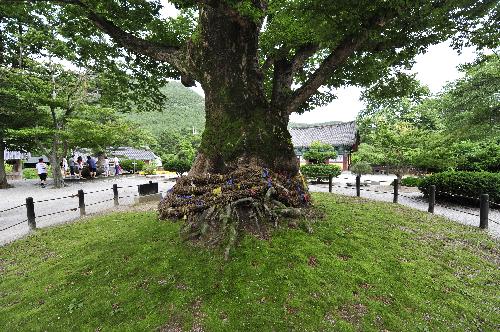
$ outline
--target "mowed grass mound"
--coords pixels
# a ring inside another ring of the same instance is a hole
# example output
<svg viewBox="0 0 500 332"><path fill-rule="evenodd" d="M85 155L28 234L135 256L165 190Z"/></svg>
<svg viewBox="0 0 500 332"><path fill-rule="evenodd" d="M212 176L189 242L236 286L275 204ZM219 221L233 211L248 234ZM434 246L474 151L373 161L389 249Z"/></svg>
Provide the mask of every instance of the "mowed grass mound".
<svg viewBox="0 0 500 332"><path fill-rule="evenodd" d="M311 221L314 232L310 234L300 229L279 229L268 242L248 236L240 241L229 262L224 262L220 252L203 249L179 241L179 223L158 222L154 213L129 213L113 214L55 228L37 231L34 235L0 248L0 331L33 330L141 331L146 330L175 331L187 330L204 331L380 331L461 331L468 330L495 331L499 324L499 244L478 229L459 225L431 215L397 205L327 194L314 194L315 207L324 213L324 219Z"/></svg>

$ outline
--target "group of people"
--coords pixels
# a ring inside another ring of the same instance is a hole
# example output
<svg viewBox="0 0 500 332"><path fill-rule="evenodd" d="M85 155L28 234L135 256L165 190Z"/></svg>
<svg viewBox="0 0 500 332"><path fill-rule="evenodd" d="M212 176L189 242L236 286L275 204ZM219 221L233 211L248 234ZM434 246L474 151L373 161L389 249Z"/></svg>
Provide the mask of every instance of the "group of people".
<svg viewBox="0 0 500 332"><path fill-rule="evenodd" d="M63 158L60 164L61 168L61 174L63 178L66 177L68 170L72 178L75 177L78 179L82 178L82 171L84 167L84 162L82 156L75 157L73 154L69 159L69 164L66 158ZM48 171L48 167L43 158L39 158L39 161L36 165L37 172L41 182L41 186L45 188ZM87 164L90 174L90 178L95 178L97 175L97 163L95 159L88 155L85 163ZM110 168L110 161L107 156L104 156L103 163L103 175L107 177L111 175ZM113 160L114 170L114 176L118 175L122 173L122 170L120 166L118 157L114 156Z"/></svg>

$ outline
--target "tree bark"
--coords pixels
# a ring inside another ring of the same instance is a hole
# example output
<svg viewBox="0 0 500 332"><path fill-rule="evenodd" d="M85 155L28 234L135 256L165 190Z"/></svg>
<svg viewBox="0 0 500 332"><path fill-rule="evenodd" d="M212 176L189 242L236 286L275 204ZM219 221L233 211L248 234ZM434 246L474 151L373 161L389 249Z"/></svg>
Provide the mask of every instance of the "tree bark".
<svg viewBox="0 0 500 332"><path fill-rule="evenodd" d="M194 60L205 95L206 124L198 156L189 175L208 173L226 173L238 168L238 164L253 163L277 171L284 171L294 174L298 171L290 135L287 130L288 116L285 110L271 108L265 97L261 72L258 63L258 37L261 23L234 18L234 13L229 13L206 6L200 10L202 45L198 50L199 57Z"/></svg>
<svg viewBox="0 0 500 332"><path fill-rule="evenodd" d="M61 168L60 164L62 160L61 156L58 155L58 146L59 144L57 134L55 134L53 140L52 147L49 154L49 158L51 165L52 170L53 184L55 188L62 188L64 185L64 180L61 173Z"/></svg>
<svg viewBox="0 0 500 332"><path fill-rule="evenodd" d="M214 231L214 243L222 238L220 234L225 232L230 243L236 229L255 227L256 233L263 234L264 220L276 221L278 212L290 214L293 208L308 206L309 198L306 185L299 173L298 164L287 127L289 118L288 109L269 104L264 93L263 77L258 64L258 37L261 23L234 15L238 14L207 6L200 8L201 41L193 47L193 51L186 62L191 66L189 70L200 82L205 92L206 124L198 154L187 177L180 177L173 189L160 204L160 218L186 218L187 232L196 236L204 235L207 228Z"/></svg>
<svg viewBox="0 0 500 332"><path fill-rule="evenodd" d="M7 181L6 173L4 156L5 144L0 136L0 189L5 189L9 188L9 185Z"/></svg>

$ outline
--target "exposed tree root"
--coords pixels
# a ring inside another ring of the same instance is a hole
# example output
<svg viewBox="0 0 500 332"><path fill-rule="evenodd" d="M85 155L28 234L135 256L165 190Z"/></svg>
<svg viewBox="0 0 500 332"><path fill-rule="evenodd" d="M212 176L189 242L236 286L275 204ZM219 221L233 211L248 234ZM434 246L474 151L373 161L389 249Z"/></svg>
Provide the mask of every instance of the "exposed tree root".
<svg viewBox="0 0 500 332"><path fill-rule="evenodd" d="M268 238L270 229L278 226L279 221L292 218L302 218L309 204L309 196L306 185L301 175L290 177L285 174L272 174L266 169L248 166L226 175L191 176L179 178L175 186L160 204L159 209L161 219L185 219L181 233L184 239L198 242L210 246L224 246L224 256L227 261L231 250L242 232L246 232L262 238ZM305 229L310 231L310 226L305 225Z"/></svg>

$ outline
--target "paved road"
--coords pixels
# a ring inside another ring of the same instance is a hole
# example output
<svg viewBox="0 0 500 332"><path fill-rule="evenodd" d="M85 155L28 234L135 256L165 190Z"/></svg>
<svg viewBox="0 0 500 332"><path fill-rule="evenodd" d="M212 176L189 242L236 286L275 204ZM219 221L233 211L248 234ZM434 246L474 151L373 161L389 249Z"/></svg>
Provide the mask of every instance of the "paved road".
<svg viewBox="0 0 500 332"><path fill-rule="evenodd" d="M120 205L131 205L134 201L134 197L124 197L138 194L137 185L153 181L159 183L159 191L164 192L171 188L175 182L171 179L165 178L147 178L143 176L121 176L98 179L90 181L86 180L75 182L68 182L66 187L58 189L52 188L50 184L45 188L40 187L37 180L12 181L14 188L0 191L0 211L16 206L25 204L25 198L31 196L35 200L35 216L44 216L36 218L37 227L43 227L68 222L79 218L78 197L68 197L77 194L78 190L83 189L85 193L86 213L91 214L107 210L114 207L112 187L114 183L123 188L119 188ZM29 228L26 219L26 206L4 212L0 212L0 230L16 224L20 224L0 232L0 245L21 237L29 233ZM47 216L43 215L74 208L75 210ZM67 197L63 199L49 200L56 197Z"/></svg>
<svg viewBox="0 0 500 332"><path fill-rule="evenodd" d="M35 212L37 216L44 216L36 218L37 227L44 227L76 220L79 216L77 197L67 197L75 195L82 188L86 193L86 211L90 214L104 211L113 208L113 194L111 188L114 183L123 188L119 188L120 205L129 205L133 203L133 197L124 197L137 194L137 185L152 180L159 183L159 190L164 192L171 188L175 182L171 179L163 178L148 179L143 176L123 176L116 178L112 177L90 181L69 182L65 188L53 189L50 185L46 188L40 188L37 180L12 181L14 188L0 191L0 211L5 209L24 204L26 197L31 196L35 201ZM19 208L4 212L0 212L0 230L16 224L20 224L0 232L0 245L21 237L29 233L29 229L26 221L26 209L24 205ZM479 223L479 209L448 204L436 206L435 213L464 224L477 227ZM385 191L389 192L393 189L389 185L394 176L375 175L366 177L362 180L380 181L382 185L369 187L370 191L362 191L362 197L383 201L392 202L392 193L377 193L372 190ZM427 212L427 202L423 199L421 194L413 189L406 189L401 192L408 197L400 197L399 202L404 205ZM352 183L355 177L350 174L344 172L340 177L335 179L336 185L333 191L340 194L355 196L354 188L345 189L346 183ZM500 210L490 210L490 225L489 232L496 237L500 237L500 226L494 222L500 223ZM328 192L328 184L310 185L310 191ZM75 210L53 215L48 214L69 209ZM53 198L66 196L67 198L56 200L43 201Z"/></svg>
<svg viewBox="0 0 500 332"><path fill-rule="evenodd" d="M436 204L434 213L439 215L466 225L478 227L479 223L479 208L466 207L454 204L447 203L445 204ZM418 190L411 188L403 188L398 199L400 204L423 211L427 211L428 207L428 202ZM368 190L361 190L361 197L380 201L393 202L392 186L384 185L386 186L377 186L363 187ZM500 238L500 210L496 209L490 209L489 218L490 219L488 232L494 237ZM356 196L356 192L355 187L351 187L345 188L346 181L342 181L334 183L332 192L344 195ZM310 191L323 192L328 192L328 184L314 184L309 186Z"/></svg>

